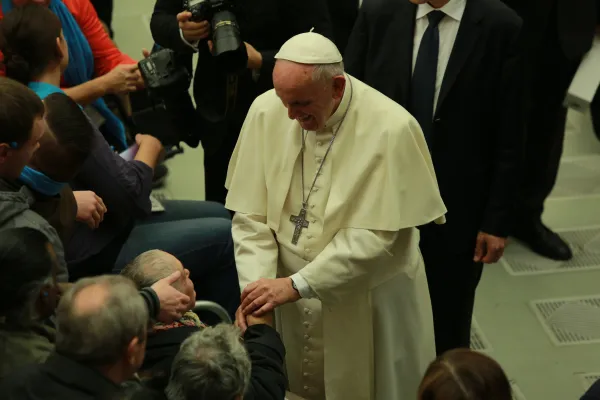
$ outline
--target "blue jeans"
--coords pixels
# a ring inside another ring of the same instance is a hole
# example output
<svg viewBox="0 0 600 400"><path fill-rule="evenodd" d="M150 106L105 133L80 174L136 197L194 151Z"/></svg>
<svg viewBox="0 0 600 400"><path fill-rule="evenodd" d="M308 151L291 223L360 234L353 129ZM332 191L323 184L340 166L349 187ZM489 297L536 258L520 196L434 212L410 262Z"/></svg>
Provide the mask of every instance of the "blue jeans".
<svg viewBox="0 0 600 400"><path fill-rule="evenodd" d="M115 272L119 272L136 257L146 251L156 249L165 251L177 257L190 272L190 277L194 283L198 300L207 300L215 302L224 307L234 320L235 312L240 303L240 292L234 256L230 214L221 204L201 201L171 201L164 201L165 211L151 216L137 223L121 250L115 265ZM211 316L203 316L207 323L219 322Z"/></svg>

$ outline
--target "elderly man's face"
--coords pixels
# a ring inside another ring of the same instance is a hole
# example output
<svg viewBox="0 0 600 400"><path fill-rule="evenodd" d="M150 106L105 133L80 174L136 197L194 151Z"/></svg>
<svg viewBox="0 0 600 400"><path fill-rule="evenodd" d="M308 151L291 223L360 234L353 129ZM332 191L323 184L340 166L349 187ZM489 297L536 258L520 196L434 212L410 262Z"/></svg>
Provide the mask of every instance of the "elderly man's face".
<svg viewBox="0 0 600 400"><path fill-rule="evenodd" d="M340 90L339 82L334 79L328 82L314 81L312 75L315 67L279 60L276 64L273 76L274 86L278 96L288 111L289 118L297 120L304 130L315 131L322 129L334 111L337 103L343 94L343 83Z"/></svg>
<svg viewBox="0 0 600 400"><path fill-rule="evenodd" d="M196 294L193 283L190 278L190 271L184 267L180 261L175 257L173 257L174 261L176 262L177 268L181 272L181 276L178 282L180 287L184 290L181 291L190 298L190 303L189 308L191 311L196 301Z"/></svg>

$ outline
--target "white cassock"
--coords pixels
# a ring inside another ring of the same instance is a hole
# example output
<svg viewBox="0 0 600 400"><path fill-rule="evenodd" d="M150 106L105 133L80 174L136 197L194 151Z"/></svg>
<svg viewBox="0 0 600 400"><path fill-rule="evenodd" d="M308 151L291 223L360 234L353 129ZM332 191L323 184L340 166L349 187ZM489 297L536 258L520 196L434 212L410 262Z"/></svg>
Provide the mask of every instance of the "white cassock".
<svg viewBox="0 0 600 400"><path fill-rule="evenodd" d="M418 246L420 232L414 227L434 221L443 222L446 210L440 196L430 156L419 125L401 106L356 79L346 75L348 80L342 102L323 130L307 133L304 157L305 195L309 190L333 134L347 113L316 183L308 208L309 226L302 231L297 245L291 244L295 226L289 219L299 214L302 204L302 130L297 121L288 118L286 109L273 90L256 99L250 110L229 166L227 208L237 212L233 220L236 260L241 287L262 278L287 277L298 273L317 296L280 307L277 322L287 350L287 368L291 391L308 399L347 400L414 400L423 372L435 356L431 307L423 262Z"/></svg>

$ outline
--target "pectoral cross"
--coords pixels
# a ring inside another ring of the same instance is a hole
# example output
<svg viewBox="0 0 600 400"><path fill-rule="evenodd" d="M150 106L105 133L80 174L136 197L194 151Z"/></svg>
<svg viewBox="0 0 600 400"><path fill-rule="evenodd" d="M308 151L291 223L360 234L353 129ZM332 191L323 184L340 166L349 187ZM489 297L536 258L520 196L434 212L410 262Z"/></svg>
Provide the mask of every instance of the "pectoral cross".
<svg viewBox="0 0 600 400"><path fill-rule="evenodd" d="M308 228L309 224L308 219L307 221L306 216L307 212L305 204L302 208L297 216L293 215L290 217L290 221L295 224L295 228L292 240L292 244L297 245L301 233L304 228Z"/></svg>

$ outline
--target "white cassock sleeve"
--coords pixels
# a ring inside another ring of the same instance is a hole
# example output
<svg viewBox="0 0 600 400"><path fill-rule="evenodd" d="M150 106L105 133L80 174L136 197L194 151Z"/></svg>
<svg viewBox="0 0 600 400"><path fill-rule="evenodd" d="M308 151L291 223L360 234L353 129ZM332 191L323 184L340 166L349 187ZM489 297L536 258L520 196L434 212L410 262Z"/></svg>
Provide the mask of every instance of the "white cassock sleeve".
<svg viewBox="0 0 600 400"><path fill-rule="evenodd" d="M278 253L278 246L273 233L266 223L266 217L262 216L240 213L239 212L234 215L232 223L232 233L235 251L235 257L241 291L250 283L254 282L262 278L275 278L277 273Z"/></svg>
<svg viewBox="0 0 600 400"><path fill-rule="evenodd" d="M356 285L360 286L371 271L386 259L392 257L391 250L399 236L399 232L383 231L376 231L349 228L340 230L320 254L310 263L302 269L299 273L322 302L326 304L336 304L344 297L352 294Z"/></svg>

